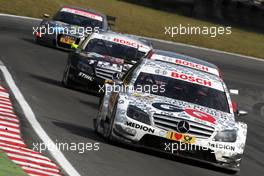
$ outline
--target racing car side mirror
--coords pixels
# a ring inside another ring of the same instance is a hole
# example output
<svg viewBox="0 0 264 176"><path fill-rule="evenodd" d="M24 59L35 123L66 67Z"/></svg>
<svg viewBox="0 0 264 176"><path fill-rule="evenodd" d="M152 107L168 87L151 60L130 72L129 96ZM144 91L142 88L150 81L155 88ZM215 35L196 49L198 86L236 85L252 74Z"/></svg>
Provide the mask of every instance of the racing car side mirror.
<svg viewBox="0 0 264 176"><path fill-rule="evenodd" d="M45 14L42 15L43 18L49 18L50 16L50 15L45 13Z"/></svg>
<svg viewBox="0 0 264 176"><path fill-rule="evenodd" d="M249 113L248 112L243 110L239 110L237 107L237 103L234 101L232 101L232 105L234 114L239 117L244 116L245 116Z"/></svg>
<svg viewBox="0 0 264 176"><path fill-rule="evenodd" d="M229 92L231 95L239 95L239 90L235 89L230 89Z"/></svg>
<svg viewBox="0 0 264 176"><path fill-rule="evenodd" d="M237 110L237 115L238 117L245 116L249 113L248 112L243 110Z"/></svg>

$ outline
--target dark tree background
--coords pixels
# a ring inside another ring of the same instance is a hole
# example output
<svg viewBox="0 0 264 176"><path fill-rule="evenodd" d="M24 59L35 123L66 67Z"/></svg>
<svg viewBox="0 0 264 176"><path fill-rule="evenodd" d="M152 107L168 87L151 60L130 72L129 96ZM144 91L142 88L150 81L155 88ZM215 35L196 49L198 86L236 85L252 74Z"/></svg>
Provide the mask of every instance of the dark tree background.
<svg viewBox="0 0 264 176"><path fill-rule="evenodd" d="M256 0L263 3L256 4L254 0L122 0L129 2L134 3L153 8L174 13L178 13L200 19L210 20L216 22L224 24L234 24L240 27L250 28L254 28L259 32L264 32L264 0Z"/></svg>

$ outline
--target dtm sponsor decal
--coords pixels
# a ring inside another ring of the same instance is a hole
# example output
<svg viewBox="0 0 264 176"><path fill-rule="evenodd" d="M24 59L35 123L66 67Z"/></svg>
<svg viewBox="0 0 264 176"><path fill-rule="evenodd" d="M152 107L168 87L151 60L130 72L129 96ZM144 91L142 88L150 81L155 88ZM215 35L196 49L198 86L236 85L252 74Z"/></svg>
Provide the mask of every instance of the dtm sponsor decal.
<svg viewBox="0 0 264 176"><path fill-rule="evenodd" d="M153 103L152 106L160 110L166 111L169 112L182 112L185 111L181 108L177 106L171 104L165 103Z"/></svg>
<svg viewBox="0 0 264 176"><path fill-rule="evenodd" d="M122 39L114 38L113 41L114 42L124 45L125 45L136 48L143 47L143 46L138 44L138 43L131 41Z"/></svg>
<svg viewBox="0 0 264 176"><path fill-rule="evenodd" d="M142 130L146 132L152 133L156 132L154 131L156 130L149 127L142 125L140 125L136 123L130 122L126 122L126 125L133 128Z"/></svg>
<svg viewBox="0 0 264 176"><path fill-rule="evenodd" d="M94 14L88 12L75 9L71 8L62 8L61 12L62 11L75 14L86 17L94 19L99 21L103 21L103 18L101 16Z"/></svg>
<svg viewBox="0 0 264 176"><path fill-rule="evenodd" d="M205 66L191 62L185 61L186 60L177 59L175 60L176 64L177 64L193 68L207 72L209 71L209 68Z"/></svg>
<svg viewBox="0 0 264 176"><path fill-rule="evenodd" d="M195 136L191 136L186 134L183 134L175 132L168 132L166 136L167 139L181 142L185 143L189 143L191 144L195 143L196 139L196 137Z"/></svg>
<svg viewBox="0 0 264 176"><path fill-rule="evenodd" d="M218 149L228 150L231 151L235 151L235 146L230 145L226 144L216 143L209 143L211 142L208 143L210 147Z"/></svg>
<svg viewBox="0 0 264 176"><path fill-rule="evenodd" d="M90 81L93 81L93 77L90 76L82 72L79 72L78 76L79 76Z"/></svg>
<svg viewBox="0 0 264 176"><path fill-rule="evenodd" d="M214 74L219 76L219 74L218 70L210 67L207 67L207 66L192 62L180 59L181 58L176 58L165 56L160 55L156 54L153 54L151 57L151 59L165 61L165 62L176 63L178 65L186 66L187 67L192 68L206 72ZM182 57L184 56L180 56L178 57Z"/></svg>
<svg viewBox="0 0 264 176"><path fill-rule="evenodd" d="M196 77L188 75L175 72L171 72L171 76L177 79L178 79L194 83L205 86L210 87L212 87L212 85L211 81Z"/></svg>
<svg viewBox="0 0 264 176"><path fill-rule="evenodd" d="M218 76L220 75L218 70L213 68L209 67L199 64L183 60L179 59L176 59L175 62L176 64L184 66L191 68L192 68L203 71L209 73L214 74Z"/></svg>

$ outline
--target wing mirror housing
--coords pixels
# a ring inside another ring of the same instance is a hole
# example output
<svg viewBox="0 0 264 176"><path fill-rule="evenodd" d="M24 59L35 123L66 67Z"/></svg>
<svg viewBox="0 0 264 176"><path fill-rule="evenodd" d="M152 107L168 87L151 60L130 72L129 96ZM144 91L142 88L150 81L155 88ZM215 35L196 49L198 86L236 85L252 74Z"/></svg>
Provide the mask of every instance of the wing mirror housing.
<svg viewBox="0 0 264 176"><path fill-rule="evenodd" d="M230 89L229 92L231 95L239 95L239 90L235 89Z"/></svg>
<svg viewBox="0 0 264 176"><path fill-rule="evenodd" d="M248 112L243 110L237 110L237 113L236 113L238 117L240 117L248 115Z"/></svg>
<svg viewBox="0 0 264 176"><path fill-rule="evenodd" d="M46 13L41 16L46 19L51 17L50 16L50 15Z"/></svg>
<svg viewBox="0 0 264 176"><path fill-rule="evenodd" d="M237 103L234 101L232 101L232 105L234 114L238 117L246 116L248 113L248 112L243 110L239 110L237 107Z"/></svg>

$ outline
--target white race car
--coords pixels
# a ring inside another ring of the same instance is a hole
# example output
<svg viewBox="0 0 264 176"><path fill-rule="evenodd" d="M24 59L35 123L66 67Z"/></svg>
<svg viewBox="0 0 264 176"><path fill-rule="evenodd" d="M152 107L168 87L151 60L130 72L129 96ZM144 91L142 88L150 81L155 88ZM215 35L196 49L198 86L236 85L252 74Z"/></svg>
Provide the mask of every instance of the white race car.
<svg viewBox="0 0 264 176"><path fill-rule="evenodd" d="M106 81L105 86L105 95L101 101L98 116L94 121L94 125L96 132L100 133L108 140L115 140L134 145L139 146L156 149L173 154L206 162L238 172L246 141L247 129L247 124L235 120L235 115L228 89L220 76L216 66L210 64L202 65L204 62L197 60L189 60L185 58L179 59L185 62L176 62L172 55L169 60L167 56L162 57L156 55L156 60L152 54L152 58L144 59L140 62L132 67L121 79L115 79L112 81Z"/></svg>

